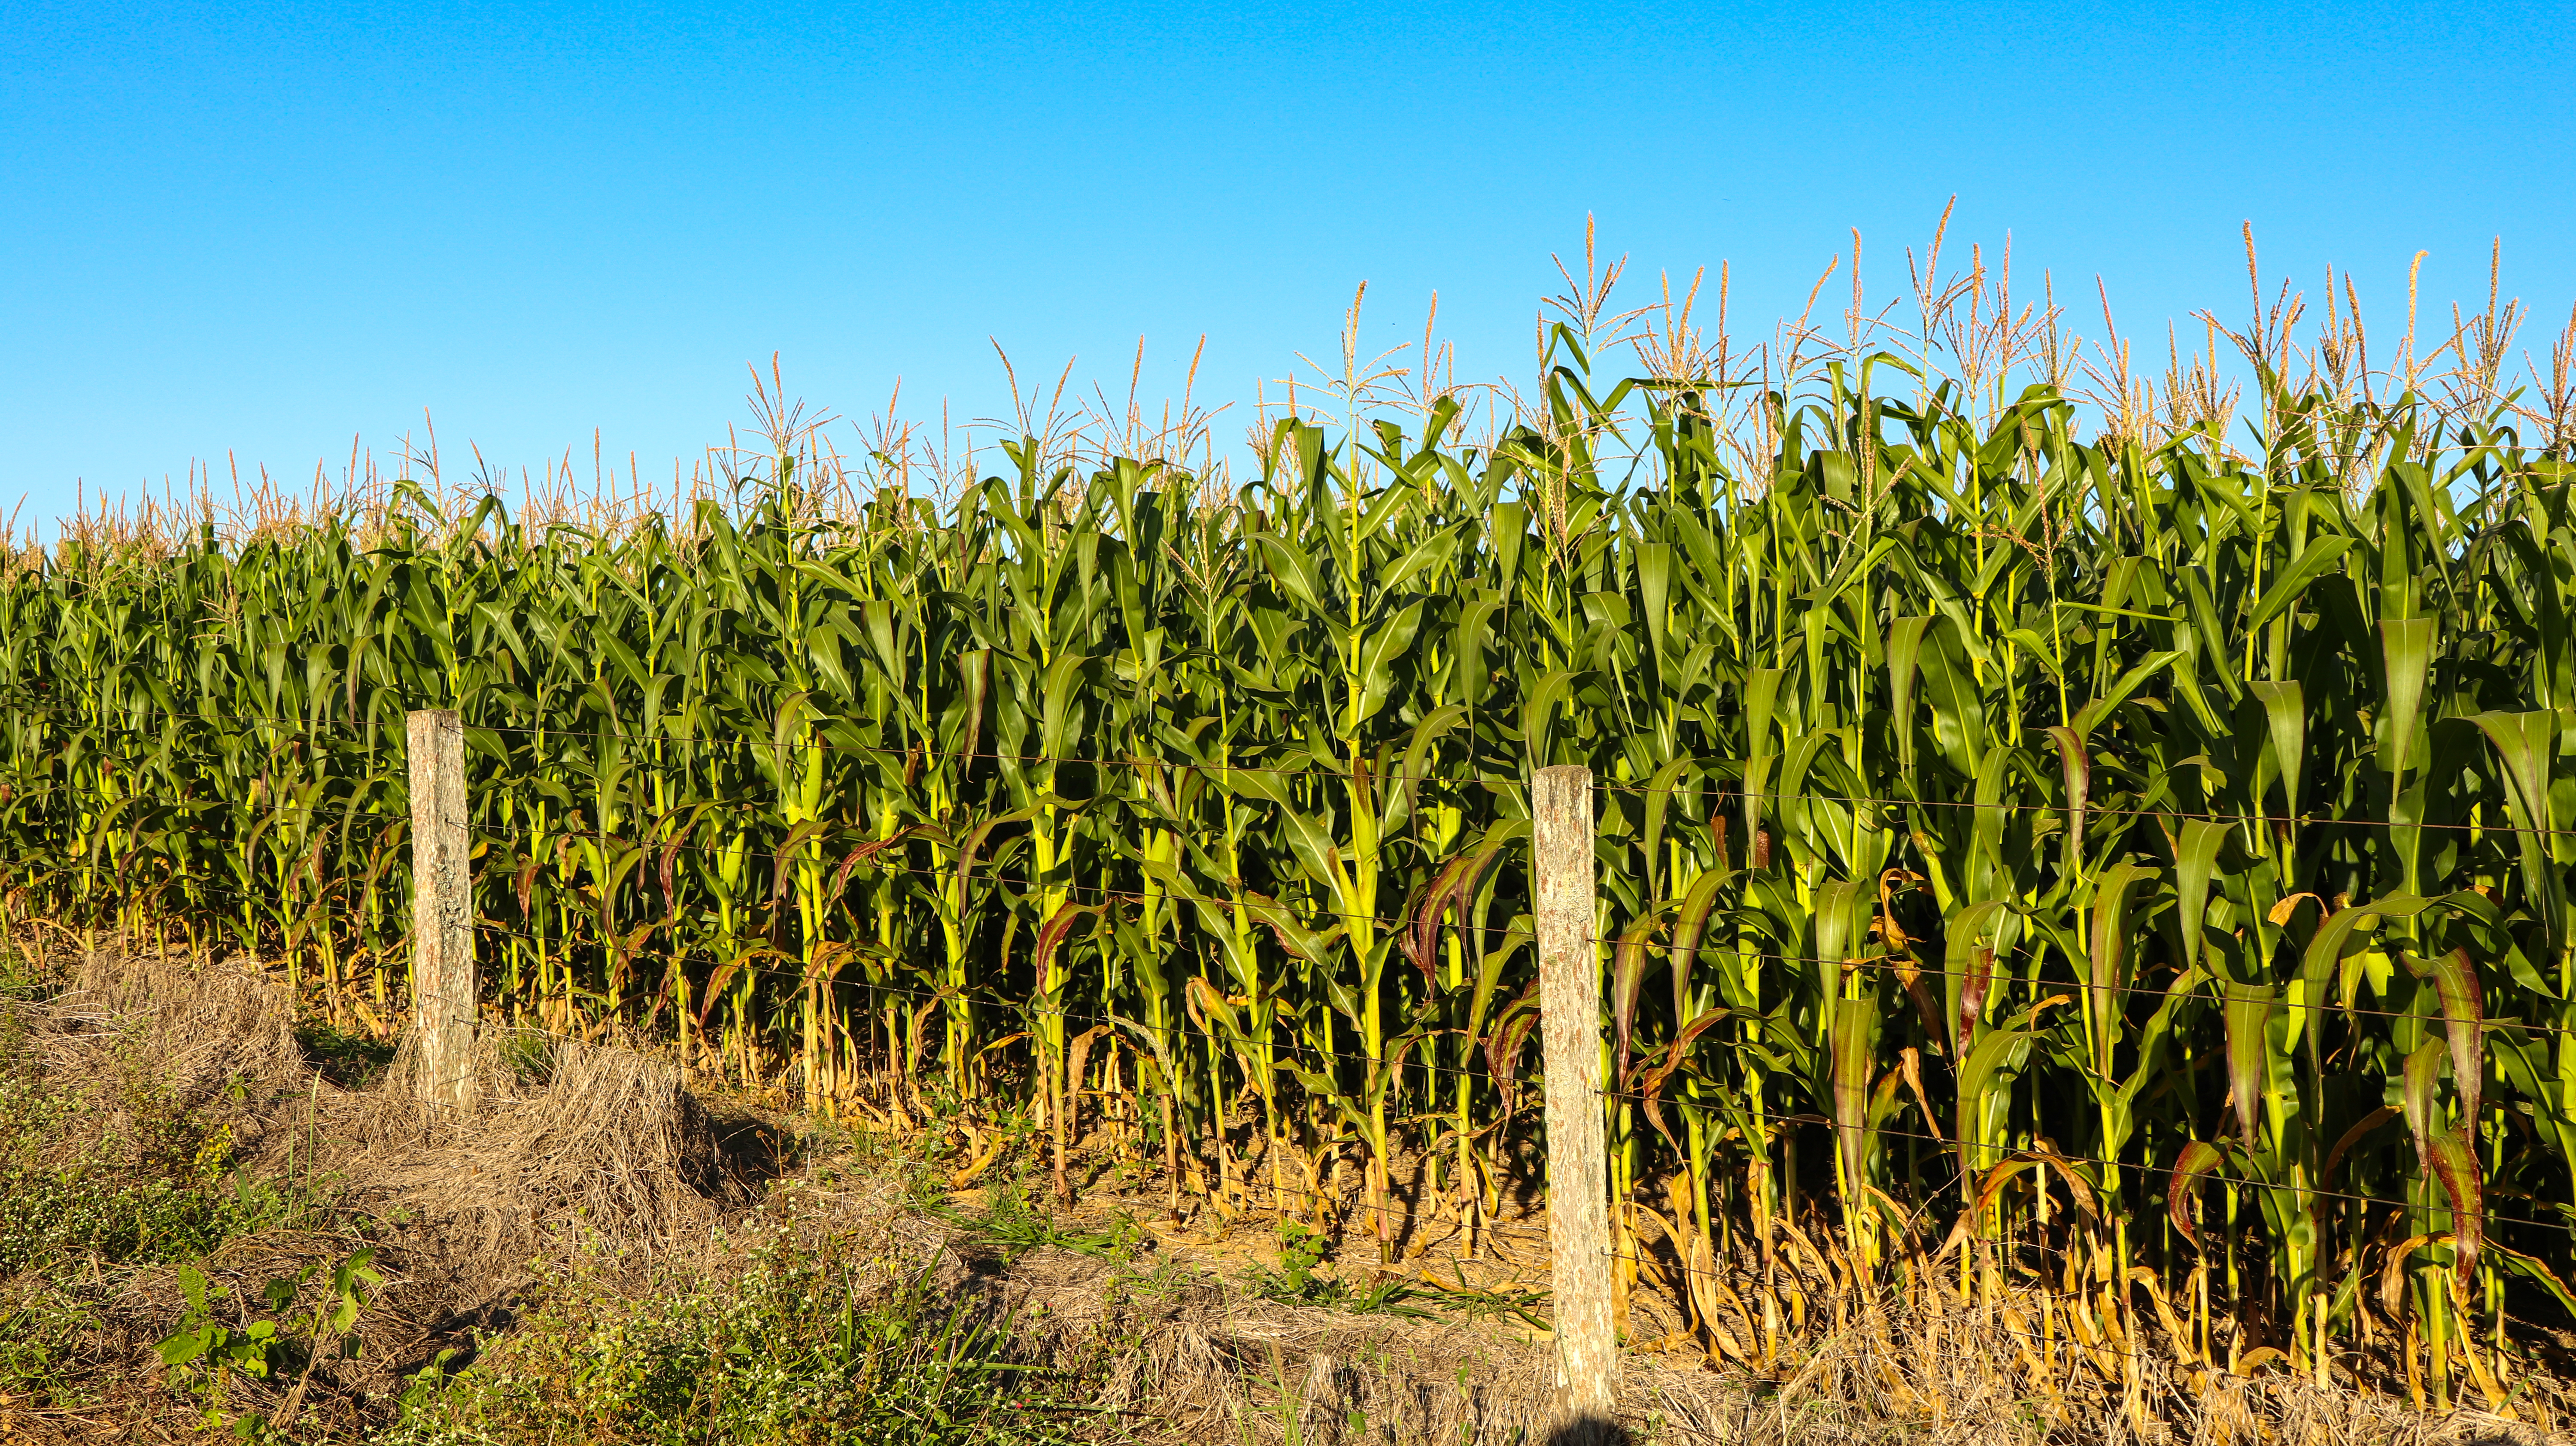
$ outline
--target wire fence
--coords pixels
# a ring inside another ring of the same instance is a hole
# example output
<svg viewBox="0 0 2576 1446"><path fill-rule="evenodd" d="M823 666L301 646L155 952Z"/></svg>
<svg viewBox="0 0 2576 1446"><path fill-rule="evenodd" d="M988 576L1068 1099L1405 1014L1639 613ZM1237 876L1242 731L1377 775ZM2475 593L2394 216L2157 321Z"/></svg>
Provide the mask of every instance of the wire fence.
<svg viewBox="0 0 2576 1446"><path fill-rule="evenodd" d="M1149 772L1238 773L1369 785L1477 787L1517 794L1529 780L1339 767L1314 758L1288 763L1199 758L1181 760L1007 753L999 750L944 750L923 746L856 745L819 739L718 739L679 733L645 734L478 725L485 733L735 752L812 749L900 760L938 758L975 763L1068 766ZM2339 827L2448 829L2490 834L2576 835L2576 829L2525 827L2503 822L2447 822L2216 812L2024 802L1837 794L1804 790L1750 790L1726 786L1725 770L1733 769L1739 785L1747 760L1714 760L1706 784L1657 784L1615 780L1591 785L1602 796L1705 796L1716 805L1830 803L1858 807L1971 809L1986 812L2118 817L2308 830ZM1157 888L1134 889L986 873L981 883L1046 896L1061 908L1103 908L1121 902L1237 912L1250 928L1360 926L1387 932L1457 930L1517 948L1531 932L1432 916L1391 917L1371 911L1330 908L1312 899L1286 901L1253 894L1224 895ZM1937 965L1896 949L1861 957L1832 958L1746 947L1739 939L1699 943L1693 952L1755 965L1800 965L1839 971L1872 970L1914 979L1981 980L2063 991L2046 1003L2106 996L2223 1001L2224 979L2204 978L2177 992L2189 973L2178 969L2168 985L2055 981L2010 974L1995 960L1973 969ZM1193 1006L1185 990L1176 992L1179 1008L1160 1020L960 991L921 990L874 979L854 983L875 997L916 1001L923 1005L989 1009L1125 1033L1155 1048L1176 1047L1159 1036L1197 1036L1179 1047L1230 1048L1228 1040L1193 1025ZM965 884L976 879L972 858L933 869L895 861L898 849L921 839L919 824L893 830L811 819L792 826L790 843L777 850L780 873L771 898L785 894L789 848L851 845L831 875L834 893L855 873L935 878ZM1293 1037L1263 1042L1289 1063L1394 1071L1408 1078L1478 1080L1508 1088L1491 1063L1484 1069L1445 1063L1433 1057L1444 1030L1434 1030L1373 1054L1328 1049ZM634 833L551 827L549 840L579 840L672 858L680 854L726 855L733 849L687 842L688 830L712 811L764 812L765 805L709 800L675 809L637 813ZM1791 1115L1773 1122L1782 1130L1814 1125L1930 1144L1944 1152L2001 1151L2004 1165L2054 1163L2171 1180L2179 1168L1987 1141L1960 1142L1936 1133L1909 1131L1885 1124L1855 1127L1817 1116ZM2427 1027L2465 1023L2481 1030L2552 1036L2576 1033L2576 1027L2507 1018L2454 1021L2419 1011L2367 1008L2320 999L2283 1004L2362 1018L2415 1019ZM409 823L389 779L386 798L375 804L260 803L248 807L262 817L381 821L389 830ZM2358 1205L2421 1209L2426 1202L2197 1170L2189 1178L2229 1189L2285 1191L2302 1202L2328 1200ZM323 737L312 718L269 718L253 715L164 713L161 720L250 725ZM267 891L229 887L209 879L181 876L157 880L148 886L253 902L268 897ZM1582 941L1596 951L1651 949L1654 924L1673 911L1676 901L1666 899L1649 912L1648 934L1594 935ZM817 981L809 968L735 962L728 974L813 987ZM75 789L66 780L0 792L0 810ZM567 942L481 920L475 925L483 936L547 947ZM1605 1102L1680 1104L1656 1092L1616 1087L1595 1091ZM1677 1058L1687 1042L1639 1040L1636 1059ZM2494 1224L2539 1229L2566 1229L2568 1223L2489 1213L2484 1218ZM92 724L84 730L137 738L163 738L167 730ZM715 1003L711 980L708 995L692 1012L683 998L678 1007L702 1021ZM1975 1031L1983 1020L1966 1017L1947 1023L1955 1030ZM1710 1004L1710 1013L1759 1014L1736 1006ZM1531 1000L1526 995L1505 1005L1505 1017ZM681 826L667 838L648 835L671 825ZM550 1040L576 1038L540 1030ZM1434 898L1443 912L1454 902Z"/></svg>
<svg viewBox="0 0 2576 1446"><path fill-rule="evenodd" d="M1528 778L1353 767L1310 756L1292 764L1221 758L1012 753L938 748L921 742L901 745L850 743L815 737L715 738L680 732L636 734L605 730L467 724L468 732L737 752L857 754L898 761L912 758L1079 767L1149 773L1246 774L1414 786L1433 784L1520 794L1528 788ZM1839 793L1810 789L1745 789L1740 779L1751 763L1782 754L1740 758L1682 759L1684 766L1706 771L1705 784L1656 784L1650 781L1596 780L1589 786L1599 794L1625 796L1708 796L1720 804L1814 802L1889 808L1919 808L2112 817L2307 829L2344 827L2553 837L2576 836L2576 828L2523 825L2506 820L2409 821L2341 815L2289 814L2083 804ZM171 720L248 723L297 731L309 738L334 737L308 719L251 715L164 713ZM143 738L162 738L161 731L88 723L77 730ZM389 729L384 746L395 746Z"/></svg>
<svg viewBox="0 0 2576 1446"><path fill-rule="evenodd" d="M879 856L911 840L913 829L887 833L846 825L810 828L795 844L854 843L855 847L833 867L833 891L857 873L965 881L976 878L1029 895L1042 892L1068 907L1102 907L1114 902L1247 911L1252 927L1268 927L1275 916L1294 924L1365 924L1390 934L1424 928L1422 916L1400 917L1254 894L1236 895L1102 885L975 872L969 859L956 866L929 868L889 862ZM2167 986L2072 980L2044 980L2012 972L2006 955L1981 968L1950 967L1901 951L1832 958L1790 953L1705 938L1691 947L1692 955L1753 963L1827 966L1922 978L2018 983L2075 992L2067 997L2107 995L2220 1001L2229 982L2259 985L2283 981L2232 981L2209 970L2182 994ZM725 846L685 843L685 835L662 841L593 829L555 828L545 834L552 841L580 840L658 855L726 856ZM2443 1016L2411 1010L2373 1008L2321 997L2311 1001L2279 1000L2280 1007L2324 1011L2353 1018L2414 1019L2443 1024ZM145 885L244 899L267 898L267 892L232 888L193 876L166 876ZM2576 1027L2505 1017L2463 1021L2483 1030L2548 1035L2576 1033ZM405 822L405 815L284 805L267 811L274 813L380 818L393 825ZM1441 924L1434 918L1433 927L1492 936L1505 943L1531 938L1529 930L1478 924ZM1588 942L1598 947L1666 952L1650 936L1593 936ZM2404 917L2387 900L2347 904L2323 917L2353 912L2390 921ZM1661 899L1647 917L1659 921L1679 908L1680 899ZM662 820L686 818L689 809L658 816ZM2406 900L2408 908L2439 900ZM2174 968L2176 983L2189 972Z"/></svg>

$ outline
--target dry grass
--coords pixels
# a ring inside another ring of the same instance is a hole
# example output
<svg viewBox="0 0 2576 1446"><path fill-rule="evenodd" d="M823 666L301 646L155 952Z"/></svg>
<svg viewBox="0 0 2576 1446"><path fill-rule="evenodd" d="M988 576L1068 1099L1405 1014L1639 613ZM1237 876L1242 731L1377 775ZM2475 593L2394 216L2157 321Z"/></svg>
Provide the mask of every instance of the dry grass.
<svg viewBox="0 0 2576 1446"><path fill-rule="evenodd" d="M477 1043L478 1104L463 1120L409 1096L409 1054L397 1053L382 1091L370 1099L369 1149L346 1166L359 1193L399 1201L432 1217L475 1224L482 1239L518 1246L549 1225L572 1222L616 1240L664 1242L703 1234L716 1223L721 1203L741 1201L741 1183L725 1171L705 1107L684 1088L669 1061L631 1050L547 1037L530 1031L492 1031Z"/></svg>
<svg viewBox="0 0 2576 1446"><path fill-rule="evenodd" d="M707 1112L666 1060L632 1050L509 1030L491 1030L477 1043L478 1105L461 1120L411 1098L408 1050L400 1050L376 1088L350 1091L332 1084L304 1058L286 992L246 961L198 964L142 955L86 950L75 967L73 987L52 1003L43 1037L47 1072L59 1079L97 1076L148 1059L159 1094L200 1109L230 1101L238 1153L246 1165L334 1180L351 1206L433 1220L504 1253L525 1253L548 1228L578 1221L583 1230L623 1243L701 1235L717 1221L720 1204L742 1200L742 1184L724 1169Z"/></svg>
<svg viewBox="0 0 2576 1446"><path fill-rule="evenodd" d="M231 964L199 966L120 952L81 949L70 964L70 987L43 1010L37 1037L42 1067L58 1080L92 1080L126 1072L136 1062L147 1061L153 1084L172 1100L200 1106L251 1087L271 1093L293 1087L305 1070L284 994L252 970Z"/></svg>
<svg viewBox="0 0 2576 1446"><path fill-rule="evenodd" d="M1632 1352L1624 1359L1619 1422L1634 1441L1746 1446L2102 1442L2204 1446L2264 1442L2357 1446L2367 1443L2532 1443L2567 1440L2564 1387L2543 1379L2517 1403L2518 1421L2475 1410L2428 1416L2403 1400L2272 1373L2254 1380L2180 1366L2152 1348L2139 1352L2126 1389L2106 1389L2097 1374L2073 1367L2071 1340L2044 1344L2018 1327L2041 1314L2036 1294L2015 1294L1985 1308L1963 1308L1930 1291L1918 1303L1847 1295L1829 1304L1832 1320L1799 1362L1772 1375L1709 1366L1695 1355ZM1549 1439L1551 1359L1544 1335L1508 1321L1398 1318L1266 1301L1197 1268L1202 1252L1180 1245L1146 1270L1055 1248L1016 1261L993 1285L1022 1330L1062 1356L1103 1340L1133 1343L1103 1371L1102 1405L1133 1411L1140 1436L1180 1442L1359 1446L1359 1442L1536 1442Z"/></svg>
<svg viewBox="0 0 2576 1446"><path fill-rule="evenodd" d="M1167 1256L1159 1271L1051 1247L1016 1261L994 1281L995 1298L1025 1333L1051 1352L1070 1356L1101 1340L1132 1342L1105 1370L1099 1404L1135 1414L1142 1435L1189 1441L1287 1442L1293 1419L1296 1439L1313 1444L1353 1439L1477 1442L1537 1438L1547 1417L1549 1357L1544 1343L1527 1333L1448 1319L1408 1319L1265 1301L1200 1268L1189 1252Z"/></svg>
<svg viewBox="0 0 2576 1446"><path fill-rule="evenodd" d="M190 1137L222 1141L233 1180L279 1181L308 1204L293 1223L224 1241L197 1266L234 1300L255 1301L264 1283L372 1244L384 1280L359 1318L360 1355L334 1367L320 1386L326 1422L335 1402L351 1427L441 1348L470 1346L472 1332L506 1325L532 1281L569 1263L704 1248L742 1188L722 1171L708 1114L663 1061L622 1049L568 1042L537 1050L508 1035L486 1042L484 1108L444 1130L402 1092L398 1066L377 1089L343 1090L305 1059L284 990L244 962L207 963L84 950L57 965L68 987L44 1004L17 1006L25 1057L47 1094L72 1105L49 1147L63 1156L153 1134L156 1120L185 1118ZM91 1262L91 1330L72 1369L98 1387L95 1407L76 1410L0 1409L0 1425L33 1439L87 1439L108 1421L168 1423L177 1407L152 1368L152 1347L184 1310L176 1262L109 1271Z"/></svg>

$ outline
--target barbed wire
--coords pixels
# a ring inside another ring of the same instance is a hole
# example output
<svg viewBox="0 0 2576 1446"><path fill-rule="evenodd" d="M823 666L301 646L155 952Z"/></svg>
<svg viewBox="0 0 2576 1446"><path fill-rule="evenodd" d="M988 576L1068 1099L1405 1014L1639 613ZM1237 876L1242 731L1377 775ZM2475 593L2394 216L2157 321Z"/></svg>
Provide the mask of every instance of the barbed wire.
<svg viewBox="0 0 2576 1446"><path fill-rule="evenodd" d="M2174 1165L2161 1166L2065 1152L2051 1145L2039 1151L1993 1142L1965 1142L1969 1148L2000 1150L2007 1155L2001 1163L2011 1163L2017 1153L2024 1163L2044 1163L2052 1160L2171 1177L2185 1173ZM2189 1173L2210 1183L2359 1202L2427 1208L2404 1198L2365 1195L2310 1185L2290 1185L2219 1174L2214 1171L2195 1171ZM1903 1130L1887 1125L1866 1125L1858 1127L1866 1134L1934 1143L1946 1152L1961 1148L1961 1144L1937 1134ZM2569 1220L2550 1222L2518 1217L2486 1215L2495 1222L2547 1229L2576 1230ZM1595 1087L1592 1093L1604 1098L1643 1100L1646 1096ZM1814 1121L1839 1134L1855 1128L1818 1116ZM2448 1204L2429 1207L2449 1211Z"/></svg>
<svg viewBox="0 0 2576 1446"><path fill-rule="evenodd" d="M468 723L464 727L490 733L622 741L641 745L772 751L806 749L901 759L916 757L1118 769L1245 773L1291 777L1310 776L1410 786L1434 785L1519 792L1531 787L1529 778L1471 777L1336 765L1318 758L1292 765L1216 759L1025 754L931 748L924 745L851 744L810 737L792 739L720 738L680 734L633 734L602 730ZM2068 813L2069 804L1970 800L1744 789L1719 778L1707 784L1656 786L1649 782L1594 779L1589 786L1594 792L1627 795L1713 794L1721 800L1752 800L1766 803L1825 802L1859 806L1948 808L2019 813ZM2087 816L2144 818L2182 822L2282 825L2305 829L2341 827L2432 830L2554 837L2576 835L2576 828L2548 828L2503 822L2407 822L2353 817L2114 807L2087 803L2080 811ZM310 729L312 721L244 715L166 713L163 717ZM160 732L92 724L83 726L143 737L161 737ZM1741 769L1748 760L1720 758L1712 763Z"/></svg>
<svg viewBox="0 0 2576 1446"><path fill-rule="evenodd" d="M1827 965L1846 970L1873 969L1891 974L1965 980L1983 977L1996 984L2019 983L2035 989L2074 991L2070 997L2102 994L2223 1001L2223 994L2202 994L2199 988L2177 997L2170 985L2104 984L2083 979L2059 980L2012 972L2000 966L1987 970L1959 969L1893 955L1834 958L1744 948L1738 944L1704 941L1693 950L1696 956L1786 964ZM990 880L1028 894L1043 889L1060 891L1065 897L1058 907L1103 907L1114 901L1247 911L1254 929L1276 931L1270 920L1257 916L1263 910L1294 911L1298 923L1312 919L1366 922L1390 933L1412 932L1421 926L1421 918L1402 919L1261 897L1247 900L1180 892L1120 889L1076 882L1053 884L1003 877ZM2279 1006L2344 1014L2350 1018L2417 1019L2448 1024L2447 1016L2406 1009L2373 1008L2338 1001L2297 1002L2280 998ZM651 844L594 831L566 830L552 836L561 839L592 839L617 843L644 853L726 855L721 846L678 843ZM850 866L852 870L954 881L960 876L957 867L920 868L866 858ZM2511 1017L2485 1016L2475 1022L2481 1031L2516 1030L2539 1035L2576 1034L2576 1025L2557 1025ZM1504 943L1534 940L1534 931L1490 924L1438 923L1434 928L1443 933L1499 935ZM151 881L142 886L147 889L192 888L239 898L268 897L182 878ZM1577 942L1597 948L1628 948L1629 941L1615 935L1581 935ZM2229 982L2278 987L2280 980L2230 981L2212 970L2206 984L2223 989ZM1713 1003L1710 1008L1760 1016L1759 1008ZM1670 945L1644 944L1651 955L1668 955ZM1648 1044L1637 1051L1646 1057L1661 1052L1665 1045ZM559 941L521 935L535 943L576 943L570 937ZM778 900L786 891L773 888L769 898ZM639 925L656 922L645 916L631 921ZM869 842L899 842L869 835ZM2370 911L2370 905L2356 904L2350 908ZM589 947L606 948L604 943L593 940Z"/></svg>

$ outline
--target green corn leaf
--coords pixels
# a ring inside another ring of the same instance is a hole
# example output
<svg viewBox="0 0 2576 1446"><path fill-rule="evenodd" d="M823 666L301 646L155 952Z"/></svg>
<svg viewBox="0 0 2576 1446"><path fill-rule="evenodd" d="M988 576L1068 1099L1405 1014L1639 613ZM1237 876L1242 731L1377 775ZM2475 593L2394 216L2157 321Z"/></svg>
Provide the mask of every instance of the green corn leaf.
<svg viewBox="0 0 2576 1446"><path fill-rule="evenodd" d="M2277 682L2255 682L2248 687L2265 712L2273 754L2284 789L2287 812L2295 816L2300 810L2302 776L2306 754L2306 712L2302 687L2296 680ZM2262 812L2261 799L2256 799L2256 812Z"/></svg>
<svg viewBox="0 0 2576 1446"><path fill-rule="evenodd" d="M2379 623L2382 652L2385 705L2377 722L2378 758L2381 768L2393 778L2401 777L2417 759L2417 735L2421 726L2424 691L2435 644L2434 620L2428 617L2384 619Z"/></svg>
<svg viewBox="0 0 2576 1446"><path fill-rule="evenodd" d="M1880 1015L1875 998L1865 997L1833 1000L1831 1034L1831 1094L1834 1122L1846 1180L1856 1189L1867 1180L1868 1134L1867 1106L1877 1042Z"/></svg>
<svg viewBox="0 0 2576 1446"><path fill-rule="evenodd" d="M2289 571L2270 584L2245 625L2248 631L2258 631L2289 607L2310 584L2333 568L2352 543L2352 538L2336 536L2312 541Z"/></svg>
<svg viewBox="0 0 2576 1446"><path fill-rule="evenodd" d="M2550 770L2557 734L2557 715L2550 711L2511 713L2488 711L2471 719L2492 745L2502 769L2509 812L2515 827L2524 831L2516 841L2525 886L2539 916L2553 955L2565 949L2567 907L2564 880L2551 859L2546 834L2556 826L2551 801Z"/></svg>
<svg viewBox="0 0 2576 1446"><path fill-rule="evenodd" d="M2177 920L2182 942L2182 958L2185 969L2199 967L2205 946L2204 934L2209 885L2219 852L2231 833L2231 826L2223 821L2197 820L2184 823L2177 852Z"/></svg>
<svg viewBox="0 0 2576 1446"><path fill-rule="evenodd" d="M2129 981L2128 958L2131 931L2129 922L2130 892L2137 884L2151 880L2157 871L2147 866L2123 863L2103 871L2094 893L2089 972L2086 987L2088 1006L2104 1048L2117 1037L2116 1024Z"/></svg>
<svg viewBox="0 0 2576 1446"><path fill-rule="evenodd" d="M2258 1122L2268 1073L2269 1023L2279 998L2277 988L2271 984L2230 982L2224 985L2225 1055L2228 1080L2241 1139L2249 1155L2258 1149Z"/></svg>
<svg viewBox="0 0 2576 1446"><path fill-rule="evenodd" d="M1986 706L1963 657L1957 652L1955 625L1945 619L1934 630L1917 658L1925 693L1932 709L1934 736L1947 760L1962 774L1973 777L1980 773L1986 757L1985 724Z"/></svg>

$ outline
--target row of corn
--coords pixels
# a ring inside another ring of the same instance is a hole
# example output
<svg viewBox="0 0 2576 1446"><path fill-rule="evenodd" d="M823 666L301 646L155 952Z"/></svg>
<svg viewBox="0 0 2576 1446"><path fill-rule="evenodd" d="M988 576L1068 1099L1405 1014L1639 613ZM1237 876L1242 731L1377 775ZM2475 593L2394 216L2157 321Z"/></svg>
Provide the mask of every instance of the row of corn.
<svg viewBox="0 0 2576 1446"><path fill-rule="evenodd" d="M741 490L601 528L529 523L489 496L459 507L407 482L380 505L220 539L213 528L71 537L0 584L0 842L12 926L125 927L277 959L318 1013L383 1029L400 1015L408 908L404 711L463 711L487 1006L555 1030L611 1019L673 1039L694 1068L949 1130L1034 1124L1063 1189L1104 1142L1222 1214L1309 1217L1390 1258L1435 1225L1477 1240L1536 1169L1527 784L1537 766L1587 763L1597 783L1599 926L1621 1281L1669 1284L1710 1349L1766 1360L1780 1311L1740 1270L1814 1254L1971 1294L2039 1274L2108 1339L2158 1331L2195 1360L2407 1372L2436 1397L2501 1383L2521 1349L2507 1316L2561 1310L2576 1192L2576 991L2567 902L2576 849L2576 462L2516 436L2508 411L2340 395L2263 370L2253 451L2211 425L2095 429L2059 387L1935 382L1861 355L1747 400L1681 375L1604 387L1574 333L1559 331L1541 402L1477 445L1458 441L1456 397L1267 430L1258 475L1237 488L1168 460L1073 463L1029 437L1000 473L943 496L864 490L790 446Z"/></svg>

